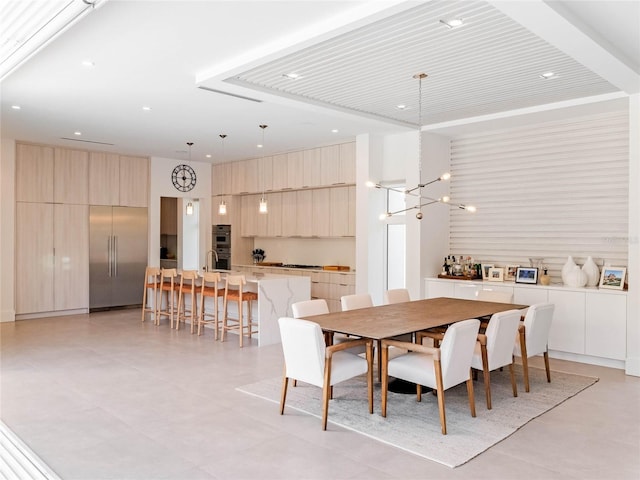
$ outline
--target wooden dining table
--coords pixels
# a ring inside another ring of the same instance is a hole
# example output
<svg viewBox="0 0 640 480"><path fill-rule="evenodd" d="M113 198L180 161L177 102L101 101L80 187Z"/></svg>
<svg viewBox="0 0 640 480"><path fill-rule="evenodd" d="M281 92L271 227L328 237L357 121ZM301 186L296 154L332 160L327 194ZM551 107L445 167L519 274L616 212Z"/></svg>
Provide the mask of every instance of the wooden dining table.
<svg viewBox="0 0 640 480"><path fill-rule="evenodd" d="M515 309L526 309L528 305L492 302L444 297L433 298L364 308L305 317L304 318L319 324L323 331L330 333L339 333L377 340L379 353L381 340L438 327L445 327L454 323L468 319L486 317L504 311ZM381 372L381 359L378 353L378 378Z"/></svg>

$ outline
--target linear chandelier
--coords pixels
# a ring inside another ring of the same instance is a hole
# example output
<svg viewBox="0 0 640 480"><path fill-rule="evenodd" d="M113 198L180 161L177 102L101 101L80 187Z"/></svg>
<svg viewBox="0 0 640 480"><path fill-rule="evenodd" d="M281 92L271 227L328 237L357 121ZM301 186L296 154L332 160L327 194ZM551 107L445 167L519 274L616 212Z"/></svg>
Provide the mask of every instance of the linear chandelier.
<svg viewBox="0 0 640 480"><path fill-rule="evenodd" d="M413 188L402 190L371 181L366 182L367 187L382 189L403 194L406 196L413 196L419 198L418 205L395 211L388 211L380 215L380 219L383 220L394 215L406 212L414 209L418 210L415 217L419 220L423 219L422 208L429 205L439 203L465 210L472 213L477 210L473 205L455 204L450 204L450 197L446 196L434 198L423 195L422 189L437 182L449 180L451 177L450 173L446 172L439 177L425 183L420 183ZM422 80L428 76L424 73L418 73L413 76L419 83L418 101L419 105L418 136L418 165L419 169L418 176L419 180L422 180Z"/></svg>

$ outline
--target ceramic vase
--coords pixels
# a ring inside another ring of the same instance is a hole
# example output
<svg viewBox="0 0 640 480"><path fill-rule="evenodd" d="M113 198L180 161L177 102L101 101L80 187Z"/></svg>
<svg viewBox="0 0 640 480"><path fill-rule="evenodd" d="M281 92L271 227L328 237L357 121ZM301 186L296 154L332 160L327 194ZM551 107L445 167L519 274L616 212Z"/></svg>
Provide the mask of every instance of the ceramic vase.
<svg viewBox="0 0 640 480"><path fill-rule="evenodd" d="M561 272L561 277L564 284L568 284L567 280L567 276L573 269L573 268L577 266L574 261L572 257L573 256L569 256L566 263L563 266Z"/></svg>
<svg viewBox="0 0 640 480"><path fill-rule="evenodd" d="M550 285L551 281L551 277L548 274L548 272L546 268L545 267L544 272L540 277L540 284L543 285Z"/></svg>
<svg viewBox="0 0 640 480"><path fill-rule="evenodd" d="M566 278L565 284L571 287L584 287L587 282L587 275L579 266L575 265L572 270L567 273Z"/></svg>
<svg viewBox="0 0 640 480"><path fill-rule="evenodd" d="M583 272L587 275L587 281L586 286L593 287L598 285L600 277L600 272L598 267L593 260L591 256L589 256L586 261L582 268Z"/></svg>

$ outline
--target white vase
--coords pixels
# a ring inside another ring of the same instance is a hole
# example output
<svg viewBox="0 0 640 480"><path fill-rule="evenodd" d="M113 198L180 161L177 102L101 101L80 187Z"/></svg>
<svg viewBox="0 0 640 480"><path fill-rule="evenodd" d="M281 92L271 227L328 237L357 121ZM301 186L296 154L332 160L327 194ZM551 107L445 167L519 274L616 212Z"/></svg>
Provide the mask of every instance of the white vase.
<svg viewBox="0 0 640 480"><path fill-rule="evenodd" d="M597 265L593 260L591 256L589 256L584 264L582 268L583 272L587 275L587 279L586 286L592 287L598 285L600 277L600 273L599 269Z"/></svg>
<svg viewBox="0 0 640 480"><path fill-rule="evenodd" d="M571 271L567 272L565 284L571 287L584 287L587 282L587 275L579 266L575 265L574 266Z"/></svg>
<svg viewBox="0 0 640 480"><path fill-rule="evenodd" d="M568 284L566 276L573 270L573 268L577 266L574 261L572 257L573 256L569 256L566 263L563 266L561 272L561 277L563 281L564 284Z"/></svg>

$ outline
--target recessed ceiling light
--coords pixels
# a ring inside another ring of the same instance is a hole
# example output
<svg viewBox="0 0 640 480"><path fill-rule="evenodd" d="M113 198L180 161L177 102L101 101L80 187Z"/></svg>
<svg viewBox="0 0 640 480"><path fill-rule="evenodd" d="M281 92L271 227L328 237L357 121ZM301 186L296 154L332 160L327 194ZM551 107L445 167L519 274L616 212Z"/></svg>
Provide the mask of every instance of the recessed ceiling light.
<svg viewBox="0 0 640 480"><path fill-rule="evenodd" d="M142 110L147 111L151 111L152 109L151 107L147 106L142 106Z"/></svg>
<svg viewBox="0 0 640 480"><path fill-rule="evenodd" d="M79 136L83 135L81 134L83 133L79 131L75 131L74 134L74 135Z"/></svg>
<svg viewBox="0 0 640 480"><path fill-rule="evenodd" d="M213 156L210 154L206 154L206 156L205 154L206 158L210 158Z"/></svg>
<svg viewBox="0 0 640 480"><path fill-rule="evenodd" d="M333 133L337 133L340 131L337 129L332 129L331 132Z"/></svg>
<svg viewBox="0 0 640 480"><path fill-rule="evenodd" d="M407 106L404 104L400 104L396 105L396 107L398 110L403 110L407 109Z"/></svg>
<svg viewBox="0 0 640 480"><path fill-rule="evenodd" d="M286 73L288 74L283 74L282 76L291 80L295 80L303 78L302 76L296 73Z"/></svg>
<svg viewBox="0 0 640 480"><path fill-rule="evenodd" d="M457 28L463 25L464 25L464 23L462 19L455 18L453 19L441 19L440 22L446 26L451 29Z"/></svg>
<svg viewBox="0 0 640 480"><path fill-rule="evenodd" d="M93 68L95 65L94 61L86 60L81 62L82 66L89 68Z"/></svg>
<svg viewBox="0 0 640 480"><path fill-rule="evenodd" d="M12 105L12 107L11 108L15 110L19 110L22 108L18 105Z"/></svg>
<svg viewBox="0 0 640 480"><path fill-rule="evenodd" d="M257 148L263 148L263 145L261 144L257 144Z"/></svg>
<svg viewBox="0 0 640 480"><path fill-rule="evenodd" d="M546 72L539 75L539 77L543 79L549 79L557 77L557 75L553 72Z"/></svg>

